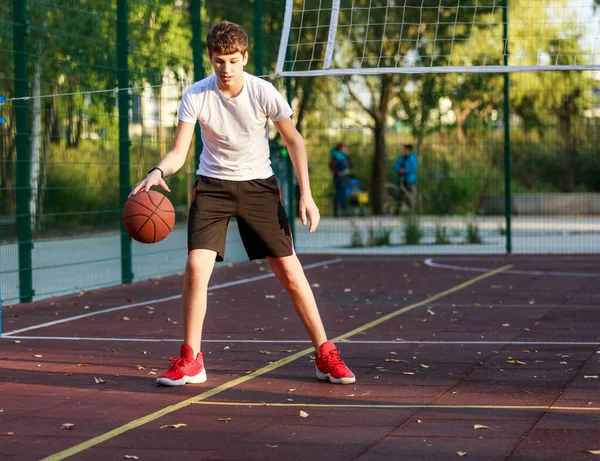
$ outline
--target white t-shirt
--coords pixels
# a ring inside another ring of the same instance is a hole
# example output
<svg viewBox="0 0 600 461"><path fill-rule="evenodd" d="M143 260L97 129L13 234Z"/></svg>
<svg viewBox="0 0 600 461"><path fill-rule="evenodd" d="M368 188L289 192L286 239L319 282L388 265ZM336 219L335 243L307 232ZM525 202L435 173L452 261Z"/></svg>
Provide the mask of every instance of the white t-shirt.
<svg viewBox="0 0 600 461"><path fill-rule="evenodd" d="M268 119L278 121L290 117L293 111L287 102L271 83L244 72L244 84L240 93L234 98L225 97L218 87L215 75L206 78L196 83L185 92L180 105L178 119L184 122L194 123L198 120L201 127L203 147L197 174L222 179L239 181L268 178L273 175L270 159L268 141Z"/></svg>

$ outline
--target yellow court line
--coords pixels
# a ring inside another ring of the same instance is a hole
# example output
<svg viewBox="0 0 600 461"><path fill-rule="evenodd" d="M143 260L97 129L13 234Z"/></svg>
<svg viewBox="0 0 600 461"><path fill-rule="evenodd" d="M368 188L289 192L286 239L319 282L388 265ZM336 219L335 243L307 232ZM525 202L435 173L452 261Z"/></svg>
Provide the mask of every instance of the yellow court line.
<svg viewBox="0 0 600 461"><path fill-rule="evenodd" d="M231 388L281 367L315 350L310 347L273 363L234 380L230 381L196 396L167 407L143 417L132 421L124 425L67 449L47 457L41 461L58 461L83 451L128 431L141 426L193 404L200 402ZM378 325L392 318L416 308L432 302L444 296L461 290L481 280L488 278L513 267L511 265L506 265L480 275L456 286L432 296L420 302L402 308L332 339L332 341L342 340Z"/></svg>
<svg viewBox="0 0 600 461"><path fill-rule="evenodd" d="M374 409L476 409L496 409L500 410L511 409L530 409L552 411L552 410L573 411L600 411L600 407L571 407L536 405L468 405L450 404L446 405L442 404L321 404L299 403L280 403L258 402L238 402L216 401L198 401L193 404L225 406L266 407L302 407L343 408Z"/></svg>

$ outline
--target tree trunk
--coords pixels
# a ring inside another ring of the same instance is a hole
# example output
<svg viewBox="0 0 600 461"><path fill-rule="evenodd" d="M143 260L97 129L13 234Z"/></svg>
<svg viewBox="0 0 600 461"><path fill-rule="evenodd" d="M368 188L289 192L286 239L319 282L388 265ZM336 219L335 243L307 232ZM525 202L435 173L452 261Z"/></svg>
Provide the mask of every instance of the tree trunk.
<svg viewBox="0 0 600 461"><path fill-rule="evenodd" d="M32 133L31 150L30 187L31 191L30 198L31 228L35 229L39 222L39 216L37 210L39 186L40 163L42 138L42 132L41 128L42 116L41 101L40 97L41 93L41 59L36 59L34 66L32 92L32 125L31 129Z"/></svg>
<svg viewBox="0 0 600 461"><path fill-rule="evenodd" d="M38 184L38 196L37 207L39 216L43 216L44 208L45 194L47 182L48 162L49 153L52 142L53 130L57 117L56 118L57 113L55 103L55 98L51 98L46 102L45 113L45 128L42 149L42 157L40 161L40 175ZM41 223L41 220L38 220L38 231Z"/></svg>
<svg viewBox="0 0 600 461"><path fill-rule="evenodd" d="M373 128L374 134L375 150L372 163L372 182L371 186L372 210L374 214L379 215L384 214L384 205L386 201L385 193L386 195L387 167L387 156L385 138L385 118L377 117Z"/></svg>

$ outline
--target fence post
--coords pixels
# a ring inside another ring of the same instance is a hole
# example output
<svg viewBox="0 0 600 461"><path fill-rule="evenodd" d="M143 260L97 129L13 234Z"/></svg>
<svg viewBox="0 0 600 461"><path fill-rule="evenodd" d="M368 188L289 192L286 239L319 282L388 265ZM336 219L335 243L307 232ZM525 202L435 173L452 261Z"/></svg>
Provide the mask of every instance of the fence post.
<svg viewBox="0 0 600 461"><path fill-rule="evenodd" d="M512 251L512 238L511 217L512 213L511 202L511 173L510 150L510 103L509 99L510 93L510 73L504 72L504 91L503 112L504 134L504 162L505 184L505 208L506 242L506 251L509 255ZM503 0L503 33L504 55L503 62L504 66L508 66L508 55L509 51L508 34L508 0Z"/></svg>
<svg viewBox="0 0 600 461"><path fill-rule="evenodd" d="M192 45L194 68L194 81L198 81L204 78L203 44L202 12L203 0L191 0L190 5L190 18L192 33ZM201 153L203 149L203 145L201 137L201 131L199 123L195 124L195 158L194 173L198 167Z"/></svg>
<svg viewBox="0 0 600 461"><path fill-rule="evenodd" d="M29 124L29 111L28 102L29 90L28 73L27 36L30 32L28 22L26 18L26 0L14 0L13 13L14 20L13 27L13 38L15 77L15 91L16 143L16 217L18 240L19 274L19 290L20 302L30 302L34 294L32 278L32 251L33 245L31 221L31 198L32 194L30 178L31 168L31 136Z"/></svg>
<svg viewBox="0 0 600 461"><path fill-rule="evenodd" d="M128 5L127 0L117 0L117 40L116 47L117 77L119 89L118 93L119 131L119 184L120 210L124 206L130 191L130 154L129 121L129 107L130 103L129 90L129 74L128 63L129 51L128 28ZM121 223L121 255L122 283L126 284L133 282L132 261L132 246L131 239Z"/></svg>

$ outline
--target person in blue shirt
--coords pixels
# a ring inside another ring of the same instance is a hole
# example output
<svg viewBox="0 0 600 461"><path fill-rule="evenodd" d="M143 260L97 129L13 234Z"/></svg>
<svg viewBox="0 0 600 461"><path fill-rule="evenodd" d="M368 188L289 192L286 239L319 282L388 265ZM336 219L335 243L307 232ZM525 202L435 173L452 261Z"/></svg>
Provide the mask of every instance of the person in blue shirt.
<svg viewBox="0 0 600 461"><path fill-rule="evenodd" d="M398 212L400 212L404 203L408 206L409 210L414 210L416 202L416 192L417 178L418 162L416 154L413 151L413 146L410 144L405 144L403 155L399 156L394 165L393 170L397 176L397 204Z"/></svg>
<svg viewBox="0 0 600 461"><path fill-rule="evenodd" d="M342 216L346 214L347 203L346 190L348 186L348 178L350 170L350 160L347 153L347 145L344 143L338 143L331 151L329 168L333 175L333 180L335 192L333 203L333 211L336 218L341 212Z"/></svg>

